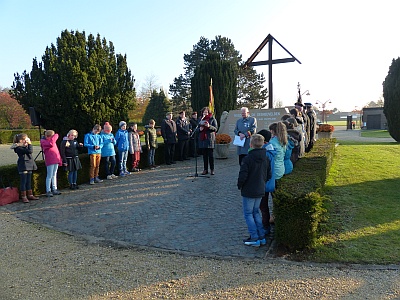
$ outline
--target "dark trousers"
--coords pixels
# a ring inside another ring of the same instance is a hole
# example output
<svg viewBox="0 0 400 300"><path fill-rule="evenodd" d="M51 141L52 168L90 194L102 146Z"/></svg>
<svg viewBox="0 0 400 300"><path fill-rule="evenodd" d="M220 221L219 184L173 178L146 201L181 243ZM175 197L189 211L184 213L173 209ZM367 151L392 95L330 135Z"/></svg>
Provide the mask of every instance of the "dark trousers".
<svg viewBox="0 0 400 300"><path fill-rule="evenodd" d="M262 216L262 223L265 230L266 230L269 228L270 224L269 220L270 218L270 214L268 204L268 200L269 192L266 192L264 196L262 197L260 205L260 209Z"/></svg>
<svg viewBox="0 0 400 300"><path fill-rule="evenodd" d="M106 177L107 176L113 174L114 174L116 164L116 160L115 155L113 156L103 157L105 168Z"/></svg>
<svg viewBox="0 0 400 300"><path fill-rule="evenodd" d="M168 143L164 145L165 149L165 163L167 164L171 164L174 160L175 148L175 144L173 143Z"/></svg>
<svg viewBox="0 0 400 300"><path fill-rule="evenodd" d="M178 146L179 156L179 160L184 160L188 158L189 143L189 139L185 140L178 140Z"/></svg>
<svg viewBox="0 0 400 300"><path fill-rule="evenodd" d="M213 170L214 170L214 159L213 150L215 149L209 148L205 148L201 149L203 156L204 170L208 170L208 164L210 165L210 169Z"/></svg>
<svg viewBox="0 0 400 300"><path fill-rule="evenodd" d="M239 157L239 165L241 165L243 158L248 154L240 154Z"/></svg>

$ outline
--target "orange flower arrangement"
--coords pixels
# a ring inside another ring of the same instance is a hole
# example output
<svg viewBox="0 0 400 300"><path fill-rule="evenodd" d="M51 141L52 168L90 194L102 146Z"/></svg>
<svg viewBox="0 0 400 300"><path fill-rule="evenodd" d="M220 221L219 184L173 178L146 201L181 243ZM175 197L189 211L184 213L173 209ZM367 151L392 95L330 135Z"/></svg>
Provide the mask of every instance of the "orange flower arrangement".
<svg viewBox="0 0 400 300"><path fill-rule="evenodd" d="M318 128L317 132L333 132L334 130L334 126L329 124L320 124Z"/></svg>
<svg viewBox="0 0 400 300"><path fill-rule="evenodd" d="M228 144L232 142L232 138L227 134L216 134L216 144Z"/></svg>
<svg viewBox="0 0 400 300"><path fill-rule="evenodd" d="M144 135L144 131L140 130L141 131L138 131L139 136L143 136Z"/></svg>

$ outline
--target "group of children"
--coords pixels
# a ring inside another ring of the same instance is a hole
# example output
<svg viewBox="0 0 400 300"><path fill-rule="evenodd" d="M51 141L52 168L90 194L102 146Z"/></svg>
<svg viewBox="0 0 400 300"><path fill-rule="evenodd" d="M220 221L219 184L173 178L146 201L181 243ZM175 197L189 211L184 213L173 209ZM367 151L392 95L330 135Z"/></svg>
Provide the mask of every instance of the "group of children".
<svg viewBox="0 0 400 300"><path fill-rule="evenodd" d="M277 122L271 124L268 130L264 129L251 136L250 141L250 148L248 153L243 159L240 168L237 185L241 191L243 206L243 212L250 237L242 241L245 245L257 247L266 244L266 234L273 233L274 227L274 223L272 193L278 188L280 179L286 174L292 173L293 165L296 159L292 154L293 150L298 146L298 140L294 139L288 132L292 126L286 122Z"/></svg>
<svg viewBox="0 0 400 300"><path fill-rule="evenodd" d="M77 176L78 170L82 168L78 154L78 149L84 146L88 149L90 164L89 174L90 178L89 183L92 184L104 182L99 177L99 169L101 160L104 159L106 178L110 180L117 178L115 174L116 160L116 153L115 148L118 148L119 166L119 176L124 176L132 174L127 170L127 163L128 153L132 158L132 172L136 172L140 171L139 165L142 149L139 135L136 123L130 123L128 129L125 121L119 122L119 129L114 136L112 132L112 127L107 121L104 125L103 131L100 125L96 124L91 131L85 135L83 144L77 141L78 131L71 129L63 139L58 150L57 142L59 135L52 130L46 130L43 137L41 138L40 143L44 155L47 172L46 181L46 196L51 197L62 194L57 187L57 173L59 166L63 166L68 173L68 181L72 190L79 189L77 182ZM33 148L30 139L25 133L15 135L13 143L11 147L18 156L17 166L20 177L20 199L25 203L29 203L29 200L38 200L39 198L34 196L32 192L32 171L37 170L37 166L33 157ZM155 161L155 150L157 147L157 138L155 126L155 121L151 119L145 131L145 139L146 145L149 151L149 165L151 169L156 168Z"/></svg>

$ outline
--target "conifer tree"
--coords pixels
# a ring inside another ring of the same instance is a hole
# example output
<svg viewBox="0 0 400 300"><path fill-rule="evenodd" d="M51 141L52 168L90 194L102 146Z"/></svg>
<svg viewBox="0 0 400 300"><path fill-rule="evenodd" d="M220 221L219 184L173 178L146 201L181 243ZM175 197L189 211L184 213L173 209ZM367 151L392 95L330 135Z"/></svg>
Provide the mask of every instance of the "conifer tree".
<svg viewBox="0 0 400 300"><path fill-rule="evenodd" d="M148 124L148 123L150 119L154 119L156 123L156 125L160 125L163 119L165 119L166 113L170 111L171 107L171 104L167 97L162 89L160 89L160 91L153 90L151 96L150 100L143 117L142 122L144 124Z"/></svg>
<svg viewBox="0 0 400 300"><path fill-rule="evenodd" d="M209 52L205 60L196 68L191 82L192 98L192 104L193 110L198 111L202 108L209 105L210 96L209 87L212 77L212 85L215 109L215 116L218 121L224 109L228 111L235 108L236 104L237 90L237 75L234 63L221 59L220 55L216 52Z"/></svg>
<svg viewBox="0 0 400 300"><path fill-rule="evenodd" d="M388 130L390 135L398 142L400 142L400 57L396 59L393 59L387 75L383 84L384 107L383 111L386 117L388 125Z"/></svg>
<svg viewBox="0 0 400 300"><path fill-rule="evenodd" d="M133 108L135 104L134 80L128 67L126 55L116 54L112 42L107 42L105 38L101 39L99 33L96 37L91 34L86 38L85 32L76 32L65 30L57 40L56 44L46 48L41 63L34 57L31 72L24 71L21 75L16 73L12 93L27 112L31 106L41 115L43 127L57 131L61 134L66 134L72 127L80 132L82 138L84 133L90 131L94 124L98 123L103 124L106 120L116 127L120 120L128 120L128 110Z"/></svg>

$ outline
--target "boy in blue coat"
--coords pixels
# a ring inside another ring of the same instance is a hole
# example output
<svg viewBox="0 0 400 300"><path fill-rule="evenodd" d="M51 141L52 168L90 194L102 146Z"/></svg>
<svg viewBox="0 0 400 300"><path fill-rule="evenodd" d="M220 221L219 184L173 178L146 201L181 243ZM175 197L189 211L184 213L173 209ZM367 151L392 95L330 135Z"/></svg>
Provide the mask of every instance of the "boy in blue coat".
<svg viewBox="0 0 400 300"><path fill-rule="evenodd" d="M101 158L101 149L103 146L103 142L102 138L99 134L101 130L101 126L99 124L95 124L91 132L86 134L84 138L84 146L88 148L88 152L90 159L90 168L89 172L90 178L90 185L104 181L99 178L99 169Z"/></svg>

